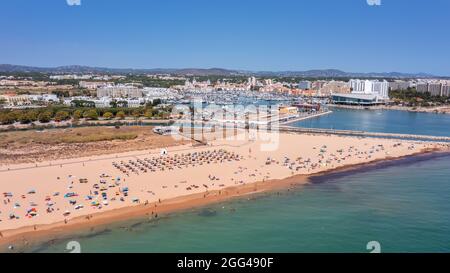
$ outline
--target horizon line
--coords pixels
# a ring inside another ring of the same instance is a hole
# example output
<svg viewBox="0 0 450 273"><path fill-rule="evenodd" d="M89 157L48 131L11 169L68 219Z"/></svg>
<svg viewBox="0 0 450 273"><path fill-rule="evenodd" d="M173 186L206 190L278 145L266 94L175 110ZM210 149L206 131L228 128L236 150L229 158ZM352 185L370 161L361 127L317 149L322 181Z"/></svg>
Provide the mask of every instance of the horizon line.
<svg viewBox="0 0 450 273"><path fill-rule="evenodd" d="M166 67L168 68L160 67L146 68L138 67L140 68L128 67L119 67L92 65L71 64L69 65L52 65L54 66L40 65L14 64L10 63L0 63L0 66L15 66L35 68L44 69L51 69L69 67L81 67L102 69L121 70L185 70L192 69L211 70L216 69L232 71L241 72L271 72L275 73L288 72L300 72L317 71L321 71L334 70L350 74L386 74L395 73L413 75L420 75L420 74L437 77L450 77L450 75L438 75L433 73L423 72L410 72L390 71L374 72L376 71L364 72L360 71L356 72L352 71L347 71L342 69L336 68L320 68L298 69L270 70L258 70L248 69L228 68L216 66L206 67ZM0 71L1 73L6 71Z"/></svg>

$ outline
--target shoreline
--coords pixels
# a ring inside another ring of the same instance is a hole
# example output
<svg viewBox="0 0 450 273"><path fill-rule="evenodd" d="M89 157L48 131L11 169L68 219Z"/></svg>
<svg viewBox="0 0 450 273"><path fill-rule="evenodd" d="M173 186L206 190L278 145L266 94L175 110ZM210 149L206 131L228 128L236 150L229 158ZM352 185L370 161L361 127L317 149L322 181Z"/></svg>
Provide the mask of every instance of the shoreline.
<svg viewBox="0 0 450 273"><path fill-rule="evenodd" d="M62 221L50 224L35 226L28 226L15 229L2 231L2 237L0 237L0 252L10 252L7 245L14 245L14 252L20 252L42 244L73 237L85 231L87 235L98 232L108 225L121 222L146 219L150 220L155 219L165 214L203 207L208 205L232 200L250 195L288 189L294 187L323 182L331 176L346 175L356 170L366 170L366 168L374 168L391 166L401 160L407 160L414 163L418 158L428 159L443 156L450 155L448 151L437 149L428 149L409 155L379 159L363 163L342 166L312 174L300 174L281 179L273 179L229 187L219 190L207 191L168 199L161 202L155 202L111 210L74 218L66 223Z"/></svg>

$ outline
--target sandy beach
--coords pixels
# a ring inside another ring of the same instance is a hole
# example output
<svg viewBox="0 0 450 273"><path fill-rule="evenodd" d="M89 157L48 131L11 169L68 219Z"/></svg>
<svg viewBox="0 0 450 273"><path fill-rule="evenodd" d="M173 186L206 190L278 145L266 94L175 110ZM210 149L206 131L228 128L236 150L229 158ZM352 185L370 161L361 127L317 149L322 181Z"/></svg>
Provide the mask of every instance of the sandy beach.
<svg viewBox="0 0 450 273"><path fill-rule="evenodd" d="M446 151L450 148L444 144L371 138L300 134L257 132L247 134L241 131L236 138L210 140L206 146L193 146L189 144L152 149L30 163L0 165L0 245L13 244L65 233L74 229L92 227L110 222L146 215L151 218L163 213L225 200L237 196L299 184L308 183L307 177L319 173L372 162L403 157L433 151ZM271 149L264 148L269 139L276 139L276 146Z"/></svg>

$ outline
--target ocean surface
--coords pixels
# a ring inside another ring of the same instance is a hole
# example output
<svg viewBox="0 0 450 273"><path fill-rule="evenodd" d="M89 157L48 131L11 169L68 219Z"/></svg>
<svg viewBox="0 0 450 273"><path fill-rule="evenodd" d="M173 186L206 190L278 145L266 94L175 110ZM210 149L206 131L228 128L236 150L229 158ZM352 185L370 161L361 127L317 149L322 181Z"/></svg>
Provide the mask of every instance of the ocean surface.
<svg viewBox="0 0 450 273"><path fill-rule="evenodd" d="M93 234L75 235L71 238L58 240L29 249L30 252L66 252L67 242L74 240L80 243L82 252L368 252L367 243L373 241L379 242L382 252L450 252L450 155L433 155L409 158L398 161L379 164L341 173L312 178L311 184L294 189L246 197L204 207L166 215L155 221L142 220L114 224ZM435 135L450 135L450 116L396 111L359 111L334 109L334 114L295 124L299 126L404 133Z"/></svg>
<svg viewBox="0 0 450 273"><path fill-rule="evenodd" d="M355 110L335 108L329 108L334 113L320 117L293 123L288 125L310 128L340 129L345 130L359 130L373 132L416 134L442 136L450 136L450 115L431 113L419 113L396 110Z"/></svg>

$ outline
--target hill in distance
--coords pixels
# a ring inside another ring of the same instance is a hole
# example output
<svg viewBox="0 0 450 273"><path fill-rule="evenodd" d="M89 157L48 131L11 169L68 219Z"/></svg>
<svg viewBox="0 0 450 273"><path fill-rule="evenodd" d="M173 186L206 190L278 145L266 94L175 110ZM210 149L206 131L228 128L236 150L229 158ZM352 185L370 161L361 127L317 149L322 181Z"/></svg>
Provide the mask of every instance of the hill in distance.
<svg viewBox="0 0 450 273"><path fill-rule="evenodd" d="M381 72L362 73L354 72L345 72L341 70L333 69L319 69L303 71L252 71L234 70L218 68L209 68L205 69L201 68L164 69L160 68L148 69L118 68L93 67L76 65L53 67L40 67L5 64L0 64L0 72L13 73L43 73L60 74L64 73L75 74L93 74L97 73L104 74L164 74L202 76L209 76L213 75L224 76L268 76L291 77L320 78L349 78L353 77L366 78L426 78L437 77L431 74L421 73Z"/></svg>

